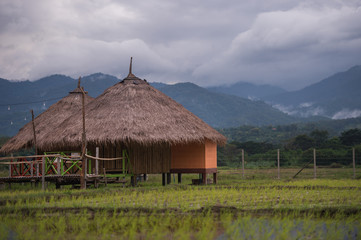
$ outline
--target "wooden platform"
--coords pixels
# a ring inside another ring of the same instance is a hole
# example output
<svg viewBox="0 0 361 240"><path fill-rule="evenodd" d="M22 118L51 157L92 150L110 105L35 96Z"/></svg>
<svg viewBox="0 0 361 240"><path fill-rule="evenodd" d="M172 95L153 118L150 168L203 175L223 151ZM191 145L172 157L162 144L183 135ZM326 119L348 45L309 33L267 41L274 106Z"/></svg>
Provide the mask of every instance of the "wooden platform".
<svg viewBox="0 0 361 240"><path fill-rule="evenodd" d="M80 177L82 177L78 174L67 174L69 175L59 176L53 175L45 176L45 182L48 182L55 183L57 188L58 188L62 185L69 185L80 184ZM124 185L129 182L125 179L121 179L112 177L106 177L106 178L102 175L95 175L91 174L93 175L88 175L86 178L87 185L92 185L93 183L96 188L99 184L122 183L124 187ZM10 183L24 183L28 182L33 183L41 183L42 181L42 177L40 176L23 176L21 177L0 177L0 184Z"/></svg>

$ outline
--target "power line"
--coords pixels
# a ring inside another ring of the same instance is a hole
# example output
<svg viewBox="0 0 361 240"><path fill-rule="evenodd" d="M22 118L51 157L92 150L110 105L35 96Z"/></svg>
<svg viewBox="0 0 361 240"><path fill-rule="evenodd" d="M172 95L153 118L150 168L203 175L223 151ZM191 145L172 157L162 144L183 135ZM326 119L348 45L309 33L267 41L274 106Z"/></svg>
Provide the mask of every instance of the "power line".
<svg viewBox="0 0 361 240"><path fill-rule="evenodd" d="M49 101L61 99L64 97L59 97L57 98L53 98L41 100L32 102L28 102L16 103L0 104L0 106L9 106L22 105L26 105L31 104L44 102Z"/></svg>

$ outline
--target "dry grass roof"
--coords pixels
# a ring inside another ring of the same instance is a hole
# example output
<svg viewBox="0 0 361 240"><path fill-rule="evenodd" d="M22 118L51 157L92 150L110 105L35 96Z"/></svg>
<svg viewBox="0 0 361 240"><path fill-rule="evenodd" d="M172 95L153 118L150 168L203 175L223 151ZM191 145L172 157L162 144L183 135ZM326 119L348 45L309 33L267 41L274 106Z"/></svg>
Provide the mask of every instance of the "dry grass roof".
<svg viewBox="0 0 361 240"><path fill-rule="evenodd" d="M121 143L136 143L145 145L149 145L159 143L168 143L170 144L211 141L219 144L225 144L226 138L196 116L187 110L180 104L151 86L144 80L139 79L130 73L124 80L107 89L99 96L86 106L86 136L88 143L92 143L98 145L105 145ZM38 146L42 149L47 150L63 148L72 148L81 146L82 126L82 117L81 112L63 121L47 139L47 141L38 142Z"/></svg>
<svg viewBox="0 0 361 240"><path fill-rule="evenodd" d="M81 114L82 100L82 93L79 87L69 93L70 94L51 106L49 108L34 119L35 125L36 134L37 142L46 142L48 137L52 134L54 128L60 125L63 121L71 116L75 116ZM20 129L18 133L2 146L0 152L7 153L11 152L16 151L23 148L29 148L33 147L33 131L32 122L28 122L24 127ZM93 98L85 94L85 105L94 99Z"/></svg>

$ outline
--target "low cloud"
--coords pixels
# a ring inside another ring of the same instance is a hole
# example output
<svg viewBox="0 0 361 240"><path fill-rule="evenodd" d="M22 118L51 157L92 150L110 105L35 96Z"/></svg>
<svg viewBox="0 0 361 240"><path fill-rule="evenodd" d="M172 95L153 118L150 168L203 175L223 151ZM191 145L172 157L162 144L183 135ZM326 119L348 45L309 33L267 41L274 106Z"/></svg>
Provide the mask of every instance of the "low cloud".
<svg viewBox="0 0 361 240"><path fill-rule="evenodd" d="M336 113L332 116L332 119L343 119L352 118L356 118L361 116L361 110L357 109L354 110L344 109Z"/></svg>
<svg viewBox="0 0 361 240"><path fill-rule="evenodd" d="M326 114L325 109L319 106L313 106L313 104L309 103L303 103L305 104L301 104L297 107L295 107L291 105L290 106L286 106L281 104L273 104L272 106L277 109L285 113L293 116L297 116L305 118L312 116L326 116Z"/></svg>

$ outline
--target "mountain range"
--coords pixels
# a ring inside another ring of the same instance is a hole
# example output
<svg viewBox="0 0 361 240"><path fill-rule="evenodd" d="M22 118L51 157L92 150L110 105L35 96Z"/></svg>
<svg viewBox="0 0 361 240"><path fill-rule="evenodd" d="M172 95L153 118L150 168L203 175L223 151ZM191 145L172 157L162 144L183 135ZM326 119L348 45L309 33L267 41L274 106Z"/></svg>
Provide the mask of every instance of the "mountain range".
<svg viewBox="0 0 361 240"><path fill-rule="evenodd" d="M339 73L298 91L290 92L278 87L267 85L257 85L241 82L232 85L203 88L192 83L181 83L170 85L155 82L150 84L169 96L209 124L214 127L221 128L234 127L242 125L278 125L331 118L339 118L356 117L361 115L361 94L358 94L361 88L361 66L355 66L347 71ZM34 109L36 116L77 87L77 80L63 75L55 74L32 82L28 81L16 82L0 79L0 135L13 136L26 123L31 120L30 109ZM100 73L96 73L82 78L81 84L91 97L97 97L107 88L122 80L113 76Z"/></svg>
<svg viewBox="0 0 361 240"><path fill-rule="evenodd" d="M337 73L318 82L300 90L288 92L280 88L267 85L261 85L259 86L240 82L227 86L219 86L209 88L210 90L221 93L231 94L237 96L253 99L260 99L272 106L292 116L305 118L313 116L321 116L333 119L343 119L357 117L361 116L361 66L355 66L346 71Z"/></svg>

